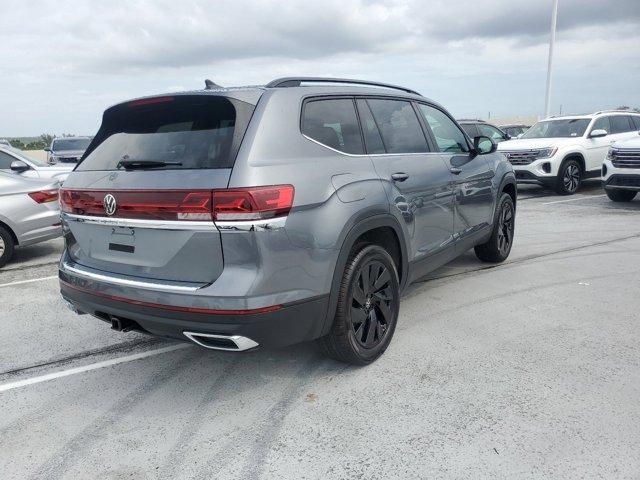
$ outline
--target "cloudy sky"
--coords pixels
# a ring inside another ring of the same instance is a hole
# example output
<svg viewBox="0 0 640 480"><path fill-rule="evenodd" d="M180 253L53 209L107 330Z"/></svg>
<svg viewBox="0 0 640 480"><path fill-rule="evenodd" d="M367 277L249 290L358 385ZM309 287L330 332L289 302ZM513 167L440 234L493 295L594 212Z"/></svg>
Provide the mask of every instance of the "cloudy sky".
<svg viewBox="0 0 640 480"><path fill-rule="evenodd" d="M225 1L170 0L48 1L2 0L2 28L0 32L0 136L36 135L42 132L92 134L98 127L102 111L111 104L129 98L161 92L200 88L207 77L222 85L263 84L279 76L304 75L362 78L406 85L445 105L457 117L533 115L543 114L549 24L552 0L423 0ZM575 113L624 105L640 107L640 0L560 0L552 110Z"/></svg>

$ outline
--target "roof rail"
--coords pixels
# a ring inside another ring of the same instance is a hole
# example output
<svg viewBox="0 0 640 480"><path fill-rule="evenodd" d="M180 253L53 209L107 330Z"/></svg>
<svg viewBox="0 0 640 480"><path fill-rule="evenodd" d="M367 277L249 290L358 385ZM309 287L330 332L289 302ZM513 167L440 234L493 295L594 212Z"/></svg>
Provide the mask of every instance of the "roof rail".
<svg viewBox="0 0 640 480"><path fill-rule="evenodd" d="M638 113L638 112L630 108L628 109L611 109L598 111L593 114L595 115L605 113Z"/></svg>
<svg viewBox="0 0 640 480"><path fill-rule="evenodd" d="M391 84L362 80L338 78L308 77L286 77L282 78L276 79L266 84L266 88L295 87L301 86L302 83L339 83L359 85L365 85L381 87L403 91L412 94L421 96L421 94L411 89L404 87Z"/></svg>

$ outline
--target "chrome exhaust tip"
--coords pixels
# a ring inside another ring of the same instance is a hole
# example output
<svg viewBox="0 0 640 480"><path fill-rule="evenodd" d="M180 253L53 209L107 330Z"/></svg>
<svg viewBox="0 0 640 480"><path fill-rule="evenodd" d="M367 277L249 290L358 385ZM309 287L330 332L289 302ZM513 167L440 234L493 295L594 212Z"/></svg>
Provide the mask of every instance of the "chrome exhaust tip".
<svg viewBox="0 0 640 480"><path fill-rule="evenodd" d="M183 334L191 341L203 347L208 349L228 351L245 351L257 347L259 344L252 340L246 337L237 335L232 335L232 336L185 331Z"/></svg>

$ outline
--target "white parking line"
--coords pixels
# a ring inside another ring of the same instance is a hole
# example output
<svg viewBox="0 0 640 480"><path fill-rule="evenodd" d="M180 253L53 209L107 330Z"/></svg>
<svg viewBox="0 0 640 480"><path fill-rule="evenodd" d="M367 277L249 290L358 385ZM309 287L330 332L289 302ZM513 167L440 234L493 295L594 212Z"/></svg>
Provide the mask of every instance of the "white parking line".
<svg viewBox="0 0 640 480"><path fill-rule="evenodd" d="M596 195L582 196L575 198L568 199L542 203L542 205L547 205L561 203L570 202L574 201L587 199L592 198L597 198L607 196L604 194L600 195Z"/></svg>
<svg viewBox="0 0 640 480"><path fill-rule="evenodd" d="M17 281L6 283L4 284L0 284L0 288L3 287L36 282L41 281L55 279L59 278L56 274L55 276L42 277L33 279Z"/></svg>
<svg viewBox="0 0 640 480"><path fill-rule="evenodd" d="M137 360L189 347L192 347L192 345L184 343L131 355L95 363L49 374L26 379L0 385L0 393L17 388L69 376L115 365L123 363Z"/></svg>

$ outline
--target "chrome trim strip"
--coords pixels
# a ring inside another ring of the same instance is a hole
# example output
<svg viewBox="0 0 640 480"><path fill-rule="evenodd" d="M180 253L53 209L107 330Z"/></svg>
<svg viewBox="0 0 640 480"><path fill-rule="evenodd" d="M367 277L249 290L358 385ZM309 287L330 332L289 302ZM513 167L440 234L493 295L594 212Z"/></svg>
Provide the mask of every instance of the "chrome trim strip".
<svg viewBox="0 0 640 480"><path fill-rule="evenodd" d="M326 145L314 139L307 136L306 134L302 133L302 136L308 140L330 150L343 155L351 157L377 157L400 156L427 155L443 155L443 152L436 152L432 151L424 152L402 153L395 153L373 154L353 154L341 151L334 148Z"/></svg>
<svg viewBox="0 0 640 480"><path fill-rule="evenodd" d="M60 215L64 220L84 223L118 227L142 228L168 230L212 231L218 230L213 222L199 221L151 220L91 216L63 213Z"/></svg>
<svg viewBox="0 0 640 480"><path fill-rule="evenodd" d="M216 221L215 224L220 231L264 231L284 228L287 217L279 217L271 219L240 221Z"/></svg>
<svg viewBox="0 0 640 480"><path fill-rule="evenodd" d="M208 349L228 351L242 351L257 347L259 344L249 338L237 335L230 336L213 334L183 331L183 334L193 342L203 347ZM197 337L204 337L208 338L229 340L236 344L238 348L214 347L216 346L207 345L198 340Z"/></svg>
<svg viewBox="0 0 640 480"><path fill-rule="evenodd" d="M174 293L193 293L207 284L187 286L176 282L169 281L160 283L151 281L133 280L119 276L107 275L87 270L89 269L75 267L64 261L61 264L63 272L68 272L79 277L87 279L116 285L158 291Z"/></svg>

